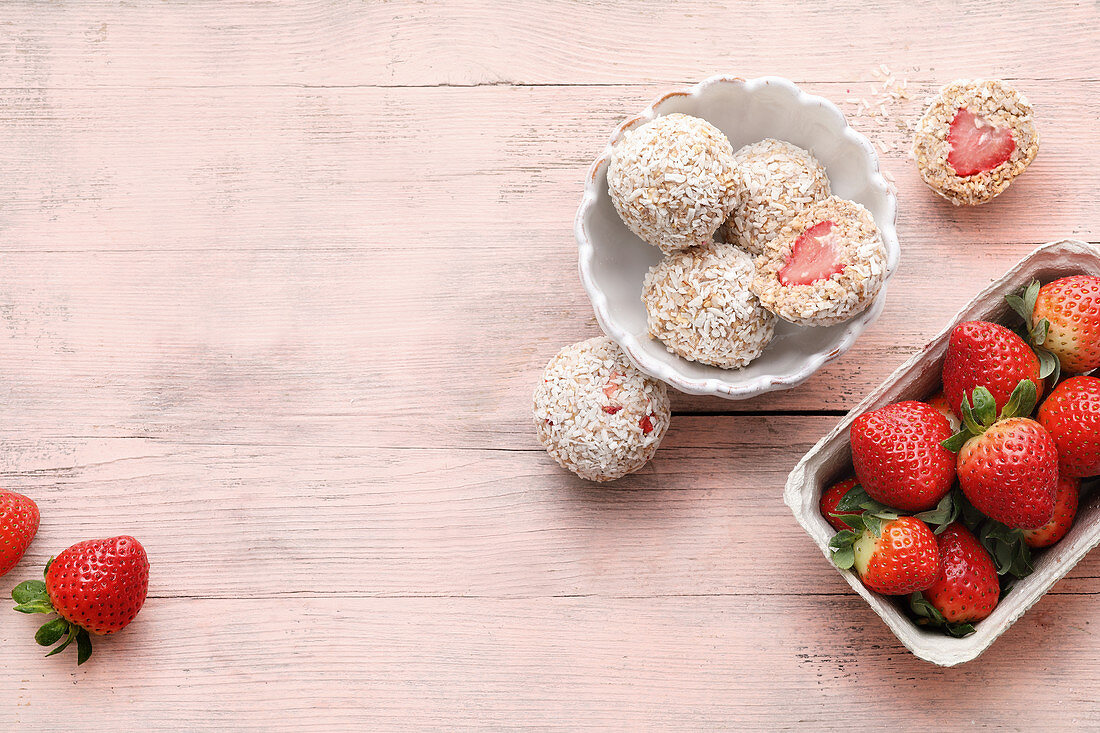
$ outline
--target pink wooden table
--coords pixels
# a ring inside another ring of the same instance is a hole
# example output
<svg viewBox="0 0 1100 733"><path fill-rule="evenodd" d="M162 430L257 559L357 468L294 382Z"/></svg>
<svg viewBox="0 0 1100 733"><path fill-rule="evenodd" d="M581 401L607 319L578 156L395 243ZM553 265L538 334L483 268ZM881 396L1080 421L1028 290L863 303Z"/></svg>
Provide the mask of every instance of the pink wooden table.
<svg viewBox="0 0 1100 733"><path fill-rule="evenodd" d="M77 670L72 656L43 659L31 639L36 619L0 612L0 729L350 730L476 727L821 729L841 726L1067 728L1096 725L1100 666L1100 552L1089 556L978 662L945 671L914 659L829 567L781 503L781 485L797 459L861 397L934 334L973 293L1040 242L1067 237L1100 241L1100 8L1094 3L757 2L366 1L27 2L0 10L0 330L3 359L0 481L37 499L44 523L30 554L3 585L33 577L47 557L78 540L127 532L143 540L154 563L148 605L130 629L99 643L94 660ZM564 474L540 449L528 421L530 393L544 361L562 345L598 333L577 276L571 225L583 174L612 127L660 93L717 73L782 75L841 104L855 126L882 144L899 193L903 256L884 315L849 353L797 390L739 403L676 395L674 424L656 459L641 474L602 488ZM906 156L908 129L925 95L957 76L1008 78L1033 100L1043 149L1028 173L993 205L958 211L927 192ZM913 99L895 104L889 121L854 114L881 64L907 83Z"/></svg>

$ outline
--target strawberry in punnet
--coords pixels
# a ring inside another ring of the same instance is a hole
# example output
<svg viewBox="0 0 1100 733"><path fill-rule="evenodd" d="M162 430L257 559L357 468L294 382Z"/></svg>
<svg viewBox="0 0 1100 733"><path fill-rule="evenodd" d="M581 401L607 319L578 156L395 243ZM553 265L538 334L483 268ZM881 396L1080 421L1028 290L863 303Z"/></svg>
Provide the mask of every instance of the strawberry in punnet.
<svg viewBox="0 0 1100 733"><path fill-rule="evenodd" d="M1054 544L1063 538L1072 527L1078 507L1080 484L1080 479L1064 476L1060 476L1058 481L1055 498L1055 510L1054 515L1048 523L1038 529L1022 530L1023 541L1030 547L1035 548L1047 547Z"/></svg>
<svg viewBox="0 0 1100 733"><path fill-rule="evenodd" d="M135 538L127 536L81 542L69 548L48 563L44 574L45 581L26 581L13 589L12 596L17 604L15 610L25 613L56 613L61 617L45 623L35 635L36 642L43 646L51 646L64 638L63 643L46 655L57 654L75 640L78 648L78 664L83 664L92 653L90 634L103 635L114 633L126 627L142 608L147 594L149 575L149 563L144 548Z"/></svg>
<svg viewBox="0 0 1100 733"><path fill-rule="evenodd" d="M838 532L830 543L833 553L833 561L843 569L854 568L865 585L875 591L888 595L902 595L925 589L935 581L940 571L940 559L935 536L924 522L914 517L904 516L886 520L869 512L852 517L853 529Z"/></svg>
<svg viewBox="0 0 1100 733"><path fill-rule="evenodd" d="M1039 409L1038 420L1051 435L1058 449L1060 470L1065 476L1080 477L1100 475L1100 379L1086 376L1078 376L1066 380L1057 386Z"/></svg>
<svg viewBox="0 0 1100 733"><path fill-rule="evenodd" d="M831 485L823 491L819 504L821 513L828 523L835 529L839 531L849 529L849 525L835 514L853 513L838 511L837 505L844 496L853 488L858 485L858 478L851 477Z"/></svg>
<svg viewBox="0 0 1100 733"><path fill-rule="evenodd" d="M953 434L959 430L961 426L959 419L950 406L943 391L941 390L927 400L928 404L936 409L947 418Z"/></svg>
<svg viewBox="0 0 1100 733"><path fill-rule="evenodd" d="M14 567L22 557L39 529L40 516L39 509L34 501L23 495L0 488L0 576L4 575Z"/></svg>
<svg viewBox="0 0 1100 733"><path fill-rule="evenodd" d="M947 138L950 148L947 159L948 163L958 176L968 176L991 170L1007 161L1015 150L1016 145L1011 129L1006 127L996 127L983 117L975 114L965 108L960 108L950 124Z"/></svg>
<svg viewBox="0 0 1100 733"><path fill-rule="evenodd" d="M1031 380L1036 386L1037 398L1042 395L1045 373L1041 373L1039 358L1021 337L1001 325L983 321L962 322L952 331L942 373L944 393L953 412L961 418L961 407L964 397L971 400L975 387L985 387L994 397L997 411L1003 408L1017 384L1024 379Z"/></svg>
<svg viewBox="0 0 1100 733"><path fill-rule="evenodd" d="M1036 421L1018 416L1031 414L1036 400L1036 387L1030 380L1022 380L998 417L993 397L985 387L978 387L973 391L974 408L964 399L962 406L963 429L943 444L949 449L958 452L958 479L964 495L977 510L1010 528L1037 529L1050 521L1054 513L1054 500L1058 475L1058 454L1051 435Z"/></svg>
<svg viewBox="0 0 1100 733"><path fill-rule="evenodd" d="M907 401L888 405L860 416L851 424L850 437L853 464L860 483L868 495L877 501L907 512L916 512L932 509L947 493L955 481L955 460L953 455L940 444L952 435L948 420L936 409L922 402Z"/></svg>
<svg viewBox="0 0 1100 733"><path fill-rule="evenodd" d="M1041 287L1038 281L1034 281L1019 295L1006 296L1006 300L1027 324L1030 340L1041 353L1048 352L1058 359L1061 371L1072 374L1088 372L1100 367L1100 276L1077 275L1058 279Z"/></svg>
<svg viewBox="0 0 1100 733"><path fill-rule="evenodd" d="M910 607L918 617L918 622L942 626L953 636L962 636L974 631L972 624L989 616L997 605L1000 593L998 574L992 558L983 546L963 524L955 521L937 536L941 566L941 570L935 582L925 590L913 594L910 600Z"/></svg>

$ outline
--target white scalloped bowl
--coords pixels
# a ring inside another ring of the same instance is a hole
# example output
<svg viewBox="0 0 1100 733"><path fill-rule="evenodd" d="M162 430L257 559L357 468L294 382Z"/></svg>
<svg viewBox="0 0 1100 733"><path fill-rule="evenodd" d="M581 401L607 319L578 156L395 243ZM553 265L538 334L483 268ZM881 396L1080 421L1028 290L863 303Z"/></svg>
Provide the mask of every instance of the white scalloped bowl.
<svg viewBox="0 0 1100 733"><path fill-rule="evenodd" d="M678 112L704 118L727 134L734 148L769 137L782 139L811 151L826 168L833 194L861 203L873 216L887 249L887 282L897 266L900 252L895 228L896 200L879 171L877 157L871 142L848 126L842 113L829 100L804 93L790 81L775 76L746 80L717 76L685 90L666 94L615 130L603 152L591 166L575 222L575 235L579 246L581 279L603 331L615 340L638 368L683 392L741 399L801 384L825 363L847 352L861 332L878 317L885 304L886 284L870 308L850 321L830 327L803 327L779 321L774 338L760 358L741 370L726 370L687 360L668 352L662 344L648 335L646 314L641 296L644 274L661 259L660 251L639 239L622 223L608 195L606 175L613 144L628 130L662 115Z"/></svg>

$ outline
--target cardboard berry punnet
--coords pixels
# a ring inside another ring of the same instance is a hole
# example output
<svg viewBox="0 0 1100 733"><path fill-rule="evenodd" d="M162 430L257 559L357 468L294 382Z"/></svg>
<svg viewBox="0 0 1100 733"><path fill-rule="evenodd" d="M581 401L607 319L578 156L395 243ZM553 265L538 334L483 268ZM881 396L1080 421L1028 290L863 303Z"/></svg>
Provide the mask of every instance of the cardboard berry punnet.
<svg viewBox="0 0 1100 733"><path fill-rule="evenodd" d="M815 541L831 567L829 543L835 532L819 511L821 492L851 472L850 425L861 414L901 400L923 400L940 389L941 371L952 328L962 321L983 320L1011 324L1014 318L1004 296L1018 292L1036 278L1044 283L1058 278L1078 274L1100 275L1100 249L1079 241L1065 240L1040 246L973 299L929 344L907 361L845 416L843 420L802 458L787 479L784 498L800 524ZM982 653L1100 541L1100 500L1090 496L1083 498L1075 525L1062 541L1035 557L1034 573L1017 581L988 618L977 624L974 634L957 639L916 625L904 611L900 600L878 594L865 587L851 571L840 571L852 588L862 596L908 649L918 657L944 667L971 661Z"/></svg>

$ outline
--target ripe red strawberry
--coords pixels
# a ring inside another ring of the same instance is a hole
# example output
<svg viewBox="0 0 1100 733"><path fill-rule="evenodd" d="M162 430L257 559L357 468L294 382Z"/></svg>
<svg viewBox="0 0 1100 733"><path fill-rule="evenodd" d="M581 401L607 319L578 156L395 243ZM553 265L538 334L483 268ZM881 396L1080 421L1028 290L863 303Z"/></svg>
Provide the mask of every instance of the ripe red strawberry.
<svg viewBox="0 0 1100 733"><path fill-rule="evenodd" d="M936 409L947 418L953 433L957 432L961 426L959 419L950 406L942 390L926 400L928 404Z"/></svg>
<svg viewBox="0 0 1100 733"><path fill-rule="evenodd" d="M983 321L961 322L952 332L942 372L944 391L952 411L961 417L961 404L964 397L971 399L974 388L983 386L993 394L998 411L1003 408L1013 390L1021 380L1028 379L1035 383L1038 397L1042 395L1043 389L1039 359L1022 338L1001 325Z"/></svg>
<svg viewBox="0 0 1100 733"><path fill-rule="evenodd" d="M1060 470L1065 476L1082 477L1100 474L1100 379L1086 376L1078 376L1066 380L1057 386L1039 409L1038 420L1051 435L1058 449Z"/></svg>
<svg viewBox="0 0 1100 733"><path fill-rule="evenodd" d="M1035 402L1035 385L1029 380L1022 380L998 418L991 393L983 387L974 389L974 409L964 400L962 414L964 429L944 444L952 450L958 450L958 479L963 492L974 507L991 518L1012 528L1037 529L1050 521L1054 512L1054 498L1058 474L1058 454L1051 435L1037 422L1017 415L1030 414Z"/></svg>
<svg viewBox="0 0 1100 733"><path fill-rule="evenodd" d="M833 560L840 568L854 567L861 580L871 589L887 595L899 595L921 590L930 586L939 574L940 560L935 536L923 521L914 517L906 516L885 520L866 512L853 520L857 526L855 530L839 532L829 544L834 551Z"/></svg>
<svg viewBox="0 0 1100 733"><path fill-rule="evenodd" d="M127 535L113 538L80 542L67 549L47 564L44 581L28 581L17 586L12 595L17 604L15 610L26 613L58 613L60 617L44 624L35 635L39 645L50 646L65 637L65 641L46 656L58 653L76 639L78 646L78 665L91 656L90 634L104 635L119 631L131 622L143 606L147 593L149 574L149 563L144 548L136 539Z"/></svg>
<svg viewBox="0 0 1100 733"><path fill-rule="evenodd" d="M854 487L858 484L858 478L850 477L830 486L823 491L819 504L822 515L831 526L838 531L850 529L849 525L833 514L837 513L837 503ZM859 513L858 512L844 512L846 513Z"/></svg>
<svg viewBox="0 0 1100 733"><path fill-rule="evenodd" d="M837 242L837 235L834 231L834 221L823 221L807 229L796 239L789 257L778 274L779 281L785 286L810 284L819 280L826 279L841 271L845 265L841 246Z"/></svg>
<svg viewBox="0 0 1100 733"><path fill-rule="evenodd" d="M933 407L921 402L905 401L886 406L858 417L851 425L850 436L853 464L859 481L869 496L884 504L908 512L916 512L932 509L949 490L955 481L955 457L940 444L952 434L948 420Z"/></svg>
<svg viewBox="0 0 1100 733"><path fill-rule="evenodd" d="M0 488L0 576L4 575L14 567L22 557L39 529L40 516L39 509L34 501L23 495Z"/></svg>
<svg viewBox="0 0 1100 733"><path fill-rule="evenodd" d="M1029 546L1035 548L1047 547L1054 544L1063 538L1072 527L1077 512L1080 483L1080 479L1064 476L1060 476L1058 480L1055 497L1055 510L1053 518L1045 525L1039 529L1027 530L1022 531L1024 542Z"/></svg>
<svg viewBox="0 0 1100 733"><path fill-rule="evenodd" d="M937 536L942 569L934 584L923 591L923 595L948 623L963 623L980 621L988 616L996 606L999 598L1000 588L996 567L988 552L967 528L958 521L950 525Z"/></svg>
<svg viewBox="0 0 1100 733"><path fill-rule="evenodd" d="M991 170L1009 159L1016 147L1011 129L1007 127L997 127L981 116L973 113L965 108L960 108L951 122L947 137L950 148L947 159L948 163L958 176L968 176Z"/></svg>
<svg viewBox="0 0 1100 733"><path fill-rule="evenodd" d="M1035 345L1057 357L1062 371L1072 374L1088 372L1100 367L1100 276L1078 275L1058 279L1041 287L1038 281L1033 281L1021 294L1008 296L1006 300L1028 325L1030 338Z"/></svg>

